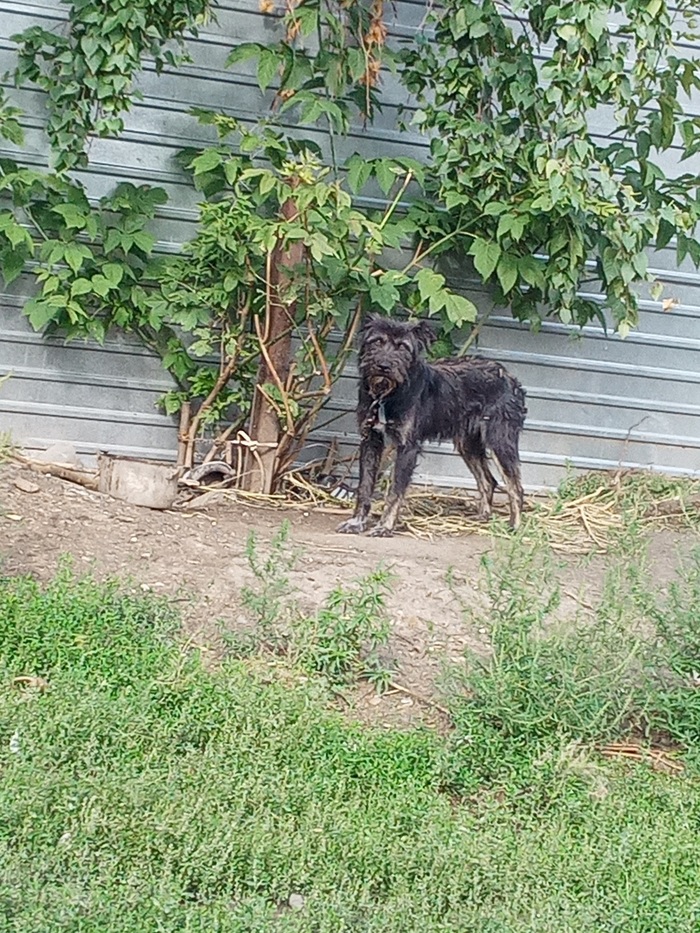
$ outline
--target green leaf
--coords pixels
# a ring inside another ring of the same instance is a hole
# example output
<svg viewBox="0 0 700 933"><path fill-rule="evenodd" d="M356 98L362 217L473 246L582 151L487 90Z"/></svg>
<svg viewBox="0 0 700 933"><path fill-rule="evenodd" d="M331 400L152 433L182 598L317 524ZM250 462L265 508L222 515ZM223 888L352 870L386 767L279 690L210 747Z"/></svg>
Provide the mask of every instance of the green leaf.
<svg viewBox="0 0 700 933"><path fill-rule="evenodd" d="M276 187L277 183L277 178L274 173L267 171L260 177L259 186L260 195L266 195Z"/></svg>
<svg viewBox="0 0 700 933"><path fill-rule="evenodd" d="M430 296L428 304L430 315L436 315L444 308L447 298L448 293L445 289L441 289Z"/></svg>
<svg viewBox="0 0 700 933"><path fill-rule="evenodd" d="M572 24L565 24L559 27L558 27L556 31L560 38L566 42L576 39L578 36L578 29Z"/></svg>
<svg viewBox="0 0 700 933"><path fill-rule="evenodd" d="M11 284L23 271L25 264L25 257L20 253L13 251L8 251L0 256L0 267L2 270L2 277L7 285Z"/></svg>
<svg viewBox="0 0 700 933"><path fill-rule="evenodd" d="M505 213L500 216L496 235L499 239L506 235L511 229L512 224L516 219L514 215L510 213Z"/></svg>
<svg viewBox="0 0 700 933"><path fill-rule="evenodd" d="M469 30L469 34L472 39L483 37L489 33L489 25L485 20L480 20L471 25Z"/></svg>
<svg viewBox="0 0 700 933"><path fill-rule="evenodd" d="M37 331L43 329L50 321L54 319L59 309L45 301L40 297L28 299L24 306L23 312L27 317L32 327Z"/></svg>
<svg viewBox="0 0 700 933"><path fill-rule="evenodd" d="M133 234L133 243L146 254L150 254L156 241L155 237L145 231L139 231Z"/></svg>
<svg viewBox="0 0 700 933"><path fill-rule="evenodd" d="M87 215L72 204L68 203L55 206L51 210L62 217L68 229L83 229L86 223Z"/></svg>
<svg viewBox="0 0 700 933"><path fill-rule="evenodd" d="M117 247L121 246L122 232L115 228L110 228L107 232L104 239L103 247L106 254L113 252Z"/></svg>
<svg viewBox="0 0 700 933"><path fill-rule="evenodd" d="M600 39L607 26L607 7L599 7L593 9L586 20L586 25L588 33L597 41ZM658 0L651 0L652 4Z"/></svg>
<svg viewBox="0 0 700 933"><path fill-rule="evenodd" d="M370 285L370 299L386 311L391 313L400 300L400 294L398 290L394 285L386 283L382 284L379 282L373 281Z"/></svg>
<svg viewBox="0 0 700 933"><path fill-rule="evenodd" d="M261 51L261 47L258 43L246 42L235 47L229 54L226 60L226 66L229 67L240 62L248 60L258 55Z"/></svg>
<svg viewBox="0 0 700 933"><path fill-rule="evenodd" d="M510 292L517 281L518 277L518 271L517 264L513 257L503 253L497 265L497 276L504 294Z"/></svg>
<svg viewBox="0 0 700 933"><path fill-rule="evenodd" d="M33 252L33 243L29 234L21 225L13 221L12 223L7 225L3 231L2 231L13 247L17 247L22 243L31 252Z"/></svg>
<svg viewBox="0 0 700 933"><path fill-rule="evenodd" d="M324 256L334 255L335 251L324 234L319 231L315 231L311 236L309 242L309 248L313 258L318 262L322 261Z"/></svg>
<svg viewBox="0 0 700 933"><path fill-rule="evenodd" d="M91 280L92 290L103 298L107 296L112 286L107 278L100 274L93 276Z"/></svg>
<svg viewBox="0 0 700 933"><path fill-rule="evenodd" d="M508 210L508 205L500 201L491 201L483 208L483 214L487 216L497 216L502 214Z"/></svg>
<svg viewBox="0 0 700 933"><path fill-rule="evenodd" d="M525 282L533 287L540 288L544 287L544 266L542 262L534 257L526 256L518 259L517 264L519 273Z"/></svg>
<svg viewBox="0 0 700 933"><path fill-rule="evenodd" d="M348 159L346 164L348 185L353 194L359 192L364 186L371 175L373 170L373 164L357 154L355 154Z"/></svg>
<svg viewBox="0 0 700 933"><path fill-rule="evenodd" d="M462 296L450 292L446 292L444 306L445 310L445 314L449 321L457 327L476 320L478 314L478 310L472 302Z"/></svg>
<svg viewBox="0 0 700 933"><path fill-rule="evenodd" d="M661 249L668 245L668 244L675 234L676 230L674 224L664 219L660 219L659 228L655 244L657 249Z"/></svg>
<svg viewBox="0 0 700 933"><path fill-rule="evenodd" d="M280 68L281 60L277 52L271 49L263 47L260 51L260 55L258 60L257 75L258 83L261 91L265 92L268 88Z"/></svg>
<svg viewBox="0 0 700 933"><path fill-rule="evenodd" d="M209 172L221 165L223 158L223 154L217 148L211 148L206 150L201 154L192 160L189 167L193 169L195 176Z"/></svg>
<svg viewBox="0 0 700 933"><path fill-rule="evenodd" d="M374 172L378 183L383 193L387 196L396 179L397 173L396 167L389 159L375 160L374 167Z"/></svg>
<svg viewBox="0 0 700 933"><path fill-rule="evenodd" d="M426 303L429 299L443 288L445 284L445 278L440 274L435 272L429 268L423 268L416 274L415 279L419 289L421 300Z"/></svg>
<svg viewBox="0 0 700 933"><path fill-rule="evenodd" d="M102 266L102 273L112 287L117 287L122 280L124 274L124 270L122 266L116 263L107 263Z"/></svg>
<svg viewBox="0 0 700 933"><path fill-rule="evenodd" d="M648 268L648 258L646 253L642 252L632 257L632 266L639 277L643 279L646 276Z"/></svg>
<svg viewBox="0 0 700 933"><path fill-rule="evenodd" d="M86 294L92 291L93 287L90 281L85 278L78 278L72 283L70 295L74 297Z"/></svg>
<svg viewBox="0 0 700 933"><path fill-rule="evenodd" d="M86 247L80 244L67 244L64 253L64 260L75 274L79 271L85 259L92 258L92 252Z"/></svg>
<svg viewBox="0 0 700 933"><path fill-rule="evenodd" d="M473 256L476 269L485 281L489 278L495 269L501 256L502 251L499 245L493 242L477 237L474 242L469 252Z"/></svg>

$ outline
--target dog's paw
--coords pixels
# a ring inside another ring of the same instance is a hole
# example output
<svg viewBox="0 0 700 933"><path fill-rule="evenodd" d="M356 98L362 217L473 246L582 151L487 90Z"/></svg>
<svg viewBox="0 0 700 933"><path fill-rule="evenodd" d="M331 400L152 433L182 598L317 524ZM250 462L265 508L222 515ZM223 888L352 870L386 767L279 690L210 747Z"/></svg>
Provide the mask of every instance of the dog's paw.
<svg viewBox="0 0 700 933"><path fill-rule="evenodd" d="M365 529L366 525L366 521L360 518L354 517L343 522L337 526L336 530L338 533L349 534L361 534Z"/></svg>
<svg viewBox="0 0 700 933"><path fill-rule="evenodd" d="M369 532L369 536L378 537L389 537L393 536L393 530L385 526L378 524Z"/></svg>

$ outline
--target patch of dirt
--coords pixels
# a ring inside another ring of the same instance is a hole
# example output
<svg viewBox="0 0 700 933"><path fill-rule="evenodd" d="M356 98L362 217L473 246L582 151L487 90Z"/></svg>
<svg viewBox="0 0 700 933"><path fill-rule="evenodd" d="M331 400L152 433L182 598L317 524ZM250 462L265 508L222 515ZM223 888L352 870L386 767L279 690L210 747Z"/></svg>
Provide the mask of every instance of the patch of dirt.
<svg viewBox="0 0 700 933"><path fill-rule="evenodd" d="M396 680L402 688L379 698L368 684L348 693L347 704L352 716L394 725L416 720L438 725L445 719L435 704L435 684L446 660L460 660L465 648L484 649L484 629L466 621L446 578L451 567L460 575L460 599L478 606L484 598L479 589L481 556L493 546L489 536L475 535L427 541L400 534L392 538L349 537L335 534L338 514L252 507L246 503L213 504L205 511L154 511L133 506L51 476L38 475L13 464L0 465L0 557L4 574L31 574L44 581L54 574L62 555L71 554L76 572L90 571L98 578L116 575L138 588L180 600L188 638L213 657L220 651L220 625L234 629L246 624L240 604L240 589L254 580L244 553L248 532L255 530L263 547L286 519L290 522L292 543L302 551L296 568L288 575L302 605L315 609L334 586L368 574L381 563L396 576L388 607L393 629L388 653L397 666ZM564 594L561 611L572 616L596 601L603 582L602 564L598 558L563 561ZM673 575L682 534L663 530L655 535L650 554L661 585Z"/></svg>

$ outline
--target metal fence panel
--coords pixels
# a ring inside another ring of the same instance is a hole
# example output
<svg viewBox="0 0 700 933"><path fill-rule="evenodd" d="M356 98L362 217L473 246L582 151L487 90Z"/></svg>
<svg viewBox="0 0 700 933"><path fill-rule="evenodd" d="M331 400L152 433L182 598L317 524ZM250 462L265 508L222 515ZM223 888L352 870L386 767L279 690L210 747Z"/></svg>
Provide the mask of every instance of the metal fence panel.
<svg viewBox="0 0 700 933"><path fill-rule="evenodd" d="M658 302L643 301L640 329L623 341L594 325L579 332L548 322L536 336L513 321L507 313L495 311L481 285L459 274L454 282L489 316L480 333L477 352L503 361L522 381L528 393L529 416L522 447L525 484L530 488L556 486L567 469L642 467L700 476L700 276L689 264L678 269L671 249L652 254L651 263L679 304L665 314ZM168 459L174 458L177 440L174 422L159 411L156 400L172 385L155 358L132 340L115 334L101 347L91 343L70 343L34 334L20 311L32 285L26 276L0 296L0 373L13 372L0 391L0 427L31 449L68 439L87 457L101 450ZM193 61L178 71L157 76L149 63L137 80L144 97L126 117L126 128L119 139L92 141L89 170L79 174L93 199L103 196L121 179L163 185L171 199L159 212L156 230L160 252L175 252L195 231L198 196L173 160L182 146L202 145L214 139L213 129L197 125L187 112L191 106L217 107L251 124L266 112L270 99L259 91L250 61L226 70L225 59L231 47L241 41L266 41L277 23L259 12L257 0L217 4L217 21L188 43ZM339 159L353 152L426 157L427 139L396 130L397 106L410 103L392 76L386 76L384 112L372 128L355 127L347 140L336 140ZM59 30L67 9L53 0L0 0L0 73L13 68L15 48L8 37L34 24ZM345 453L356 451L358 440L353 413L357 377L352 365L338 383L307 452L310 457L336 438ZM49 152L43 128L44 97L36 90L8 88L13 99L27 113L23 161L46 166ZM469 473L449 445L428 445L417 470L417 480L442 485L472 485ZM411 39L425 14L425 2L400 0L391 33L401 39ZM594 129L603 136L609 129L610 116L602 112ZM677 163L680 148L663 163L667 171ZM323 133L305 128L303 133L323 143ZM700 159L684 163L683 170L700 170ZM13 147L6 143L0 154L13 155Z"/></svg>

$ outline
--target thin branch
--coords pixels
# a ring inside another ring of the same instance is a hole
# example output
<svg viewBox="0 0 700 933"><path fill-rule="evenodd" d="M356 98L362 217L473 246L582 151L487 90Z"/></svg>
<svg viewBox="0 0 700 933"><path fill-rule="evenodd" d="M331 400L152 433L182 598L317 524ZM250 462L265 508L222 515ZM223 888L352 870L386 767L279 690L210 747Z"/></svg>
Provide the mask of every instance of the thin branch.
<svg viewBox="0 0 700 933"><path fill-rule="evenodd" d="M293 432L294 430L294 420L291 413L288 402L287 393L279 375L271 360L266 344L261 333L259 321L257 316L254 321L259 343L260 349L270 373L280 394L287 422L287 430ZM278 408L263 389L259 384L257 387L261 392L276 409Z"/></svg>
<svg viewBox="0 0 700 933"><path fill-rule="evenodd" d="M447 234L440 238L424 250L419 259L412 258L406 266L400 271L404 274L408 272L413 266L417 264L439 247L459 235L464 235L471 236L475 238L475 234L470 233L464 229L458 229Z"/></svg>
<svg viewBox="0 0 700 933"><path fill-rule="evenodd" d="M379 225L378 229L382 230L391 217L407 188L413 178L413 172L409 170L400 189L389 206L387 208L384 217Z"/></svg>

